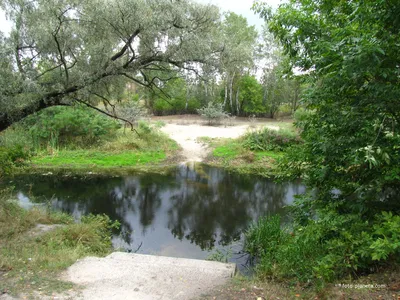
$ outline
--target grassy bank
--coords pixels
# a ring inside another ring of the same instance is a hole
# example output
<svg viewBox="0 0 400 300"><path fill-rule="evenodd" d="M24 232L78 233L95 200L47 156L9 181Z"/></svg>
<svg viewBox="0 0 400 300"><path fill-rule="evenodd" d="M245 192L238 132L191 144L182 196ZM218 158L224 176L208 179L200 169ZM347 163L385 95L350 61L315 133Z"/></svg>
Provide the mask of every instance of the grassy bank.
<svg viewBox="0 0 400 300"><path fill-rule="evenodd" d="M283 156L283 153L276 151L254 151L243 148L241 139L211 139L201 138L200 142L207 144L212 150L210 154L206 159L206 163L213 166L225 168L225 169L243 174L252 174L267 177L273 177L275 173L275 164L277 159Z"/></svg>
<svg viewBox="0 0 400 300"><path fill-rule="evenodd" d="M68 215L49 211L42 208L37 208L27 211L18 206L10 193L2 191L0 195L0 292L14 295L21 294L28 296L50 295L54 292L60 292L71 288L72 284L58 280L58 274L72 264L79 258L87 256L103 256L111 252L111 227L116 225L111 223L107 216L89 216L82 218L81 223L74 223L72 217ZM45 233L34 229L37 224L61 224Z"/></svg>
<svg viewBox="0 0 400 300"><path fill-rule="evenodd" d="M37 170L36 171L51 169L61 169L79 172L81 170L96 172L111 170L119 170L123 169L139 171L151 168L163 167L175 164L179 148L175 141L171 140L168 136L164 134L154 125L148 124L138 128L139 135L133 132L119 129L111 139L105 140L92 145L73 143L58 145L60 144L48 144L32 147L21 147L22 142L18 141L17 147L22 148L20 158L17 158L16 162L9 160L0 171L7 174L13 168L12 172ZM8 142L10 136L14 137L21 132L18 130L11 130L2 134L2 141L6 140L4 150L13 153L15 148L12 142ZM8 158L12 156L7 153Z"/></svg>
<svg viewBox="0 0 400 300"><path fill-rule="evenodd" d="M134 168L139 169L147 165L156 165L167 162L168 160L173 161L178 149L178 145L172 140L156 128L150 125L146 125L146 129L138 129L140 136L132 132L125 132L121 129L116 133L116 137L111 140L92 147L87 147L83 148L77 147L70 147L43 149L36 154L31 160L31 164L36 168L61 168L74 169L89 168L99 169L122 168Z"/></svg>
<svg viewBox="0 0 400 300"><path fill-rule="evenodd" d="M75 167L79 168L96 167L104 168L117 167L132 167L152 163L156 164L165 160L167 156L164 151L145 152L135 151L126 151L114 153L93 149L86 149L84 150L62 150L53 155L41 154L32 158L31 163L37 166L68 167L74 168Z"/></svg>
<svg viewBox="0 0 400 300"><path fill-rule="evenodd" d="M267 177L274 177L278 175L280 171L277 167L278 160L284 157L286 149L292 145L298 142L296 133L289 129L280 130L278 131L266 128L250 131L238 139L212 139L205 137L200 138L199 142L204 143L212 149L206 161L210 165L221 167L243 174L252 174Z"/></svg>

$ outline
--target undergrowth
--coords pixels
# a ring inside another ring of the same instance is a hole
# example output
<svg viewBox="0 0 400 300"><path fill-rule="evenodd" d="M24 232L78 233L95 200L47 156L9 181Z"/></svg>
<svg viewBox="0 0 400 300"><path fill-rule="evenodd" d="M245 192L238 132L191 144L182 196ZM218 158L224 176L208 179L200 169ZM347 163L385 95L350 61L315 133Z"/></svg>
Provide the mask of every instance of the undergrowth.
<svg viewBox="0 0 400 300"><path fill-rule="evenodd" d="M34 208L30 210L23 210L13 199L9 191L1 191L0 197L0 291L13 295L22 293L29 295L34 292L47 294L57 291L61 291L73 287L70 283L60 281L57 277L58 273L74 263L77 259L87 256L103 256L111 251L111 229L119 224L111 222L106 215L90 215L82 218L80 223L74 223L71 216L61 213L53 212L39 208ZM54 230L41 234L34 234L30 231L37 223L46 224L63 224Z"/></svg>
<svg viewBox="0 0 400 300"><path fill-rule="evenodd" d="M260 278L267 278L290 283L294 286L299 284L305 287L312 286L318 289L331 282L345 277L375 272L381 267L395 262L399 263L400 251L400 216L387 212L376 215L373 221L362 220L359 215L349 214L339 215L332 210L321 212L318 219L309 219L306 224L301 224L295 221L290 227L281 227L280 216L275 216L263 218L249 228L246 234L245 251L257 259L258 263L256 267L257 273Z"/></svg>

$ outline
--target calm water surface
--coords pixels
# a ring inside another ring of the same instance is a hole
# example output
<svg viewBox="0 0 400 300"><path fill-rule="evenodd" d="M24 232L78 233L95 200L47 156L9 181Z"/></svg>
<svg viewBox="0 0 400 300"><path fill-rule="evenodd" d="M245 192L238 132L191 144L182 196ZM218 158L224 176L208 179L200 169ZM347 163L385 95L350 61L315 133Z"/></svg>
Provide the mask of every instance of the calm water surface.
<svg viewBox="0 0 400 300"><path fill-rule="evenodd" d="M64 176L22 175L14 177L8 184L15 186L20 202L27 204L48 202L54 209L70 213L76 217L91 213L97 214L104 213L121 223L121 229L113 233L113 245L131 252L139 248L138 253L204 259L219 251L224 254L230 254L230 260L243 267L247 258L241 254L243 243L243 233L250 224L262 216L278 213L284 215L284 206L293 202L294 195L304 193L305 187L298 182L276 183L270 180L253 176L246 176L230 173L222 169L199 165L194 166L181 166L166 175L152 174L141 174L122 177L88 176Z"/></svg>

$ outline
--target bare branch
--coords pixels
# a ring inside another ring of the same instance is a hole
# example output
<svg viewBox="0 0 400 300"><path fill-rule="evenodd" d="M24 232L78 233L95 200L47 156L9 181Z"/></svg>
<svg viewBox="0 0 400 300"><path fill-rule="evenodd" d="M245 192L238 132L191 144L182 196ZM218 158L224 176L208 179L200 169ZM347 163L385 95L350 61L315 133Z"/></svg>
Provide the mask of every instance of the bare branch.
<svg viewBox="0 0 400 300"><path fill-rule="evenodd" d="M113 56L111 58L112 61L114 61L123 56L128 49L130 44L132 43L134 39L140 32L140 28L138 28L128 39L122 49Z"/></svg>
<svg viewBox="0 0 400 300"><path fill-rule="evenodd" d="M99 112L115 119L123 121L131 127L131 131L134 131L140 138L140 135L134 127L133 123L128 120L125 119L111 114L92 105L84 101L74 98L74 100L82 104Z"/></svg>

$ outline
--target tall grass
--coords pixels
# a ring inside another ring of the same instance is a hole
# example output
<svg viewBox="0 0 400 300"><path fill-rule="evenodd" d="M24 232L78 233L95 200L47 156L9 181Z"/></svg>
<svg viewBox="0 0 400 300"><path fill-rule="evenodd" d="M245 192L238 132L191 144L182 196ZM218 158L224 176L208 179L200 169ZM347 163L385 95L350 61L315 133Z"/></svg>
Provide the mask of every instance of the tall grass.
<svg viewBox="0 0 400 300"><path fill-rule="evenodd" d="M252 150L261 151L273 151L271 150L279 151L283 151L287 148L294 145L300 144L302 141L296 132L286 129L281 129L277 130L266 128L261 129L253 131L247 133L244 137L243 146L248 149Z"/></svg>
<svg viewBox="0 0 400 300"><path fill-rule="evenodd" d="M57 279L58 272L73 264L79 258L91 255L101 256L107 254L111 249L111 227L118 225L111 222L107 216L89 216L83 217L80 223L74 223L72 216L36 208L28 211L23 209L13 200L10 191L0 191L0 272L2 276L0 283L0 290L15 295L22 292L28 293L39 290L44 293L50 293L56 290L70 288L71 285ZM46 224L63 224L62 226L42 234L34 234L30 231L37 223Z"/></svg>
<svg viewBox="0 0 400 300"><path fill-rule="evenodd" d="M398 264L400 255L400 216L386 212L376 215L373 221L367 222L361 219L360 215L356 214L339 215L333 210L319 211L317 219L308 221L302 225L295 221L292 228L281 227L279 216L263 218L251 226L246 233L245 251L257 258L258 263L256 267L257 273L262 278L270 278L307 285L313 285L317 287L321 287L328 283L341 278L377 271L384 266L391 263Z"/></svg>

